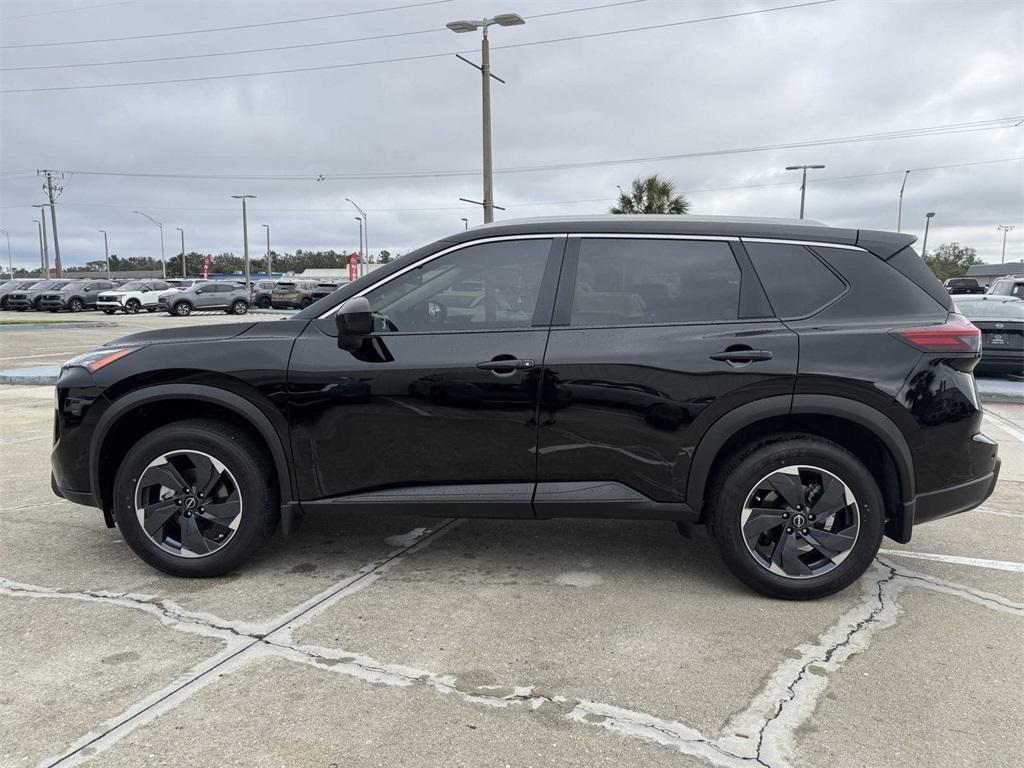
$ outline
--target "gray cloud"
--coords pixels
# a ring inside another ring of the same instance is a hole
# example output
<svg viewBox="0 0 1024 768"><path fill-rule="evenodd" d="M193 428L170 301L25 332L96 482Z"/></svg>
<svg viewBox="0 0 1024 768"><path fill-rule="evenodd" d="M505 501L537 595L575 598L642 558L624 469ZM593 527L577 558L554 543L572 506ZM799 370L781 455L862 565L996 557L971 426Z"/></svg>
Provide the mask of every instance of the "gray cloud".
<svg viewBox="0 0 1024 768"><path fill-rule="evenodd" d="M165 222L168 254L177 252L175 227L185 227L188 249L241 252L240 216L231 194L250 192L250 243L262 243L262 223L271 224L275 249L356 247L358 229L347 196L369 211L371 246L401 252L481 219L480 209L460 203L458 197L480 198L480 177L314 182L316 174L480 168L479 74L452 56L433 59L318 72L144 87L3 94L0 103L0 167L3 173L45 167L163 173L306 174L297 181L247 181L69 176L58 209L63 259L76 264L102 255L101 227L110 232L112 250L122 255L157 255L157 230L131 210L139 207ZM495 167L503 168L692 152L862 134L1024 114L1024 10L1019 3L842 2L706 23L547 45L500 49L504 45L764 8L783 2L650 2L530 20L525 27L494 30L492 64L508 85L494 85ZM1023 127L956 134L583 169L497 174L494 191L505 217L605 212L617 185L650 171L670 176L690 196L696 213L795 216L799 202L798 177L782 167L810 161L828 164L809 185L808 216L834 225L894 229L900 174L834 181L827 178L1024 156ZM437 27L438 33L292 51L144 64L0 73L3 89L188 77L332 64L475 48L479 38L443 30L445 21L515 9L525 16L604 3L611 0L457 0L445 4L303 24L105 44L0 50L3 67L157 57L325 41ZM396 5L400 2L178 2L149 0L0 21L2 45L139 34L259 22ZM990 261L999 259L998 223L1024 223L1024 162L912 172L904 204L904 230L920 233L925 210L937 211L929 243L960 240ZM16 264L38 263L32 204L44 201L39 180L28 174L0 177L0 226L11 231ZM11 17L74 4L6 1L0 15ZM1024 255L1023 226L1012 234L1007 259Z"/></svg>

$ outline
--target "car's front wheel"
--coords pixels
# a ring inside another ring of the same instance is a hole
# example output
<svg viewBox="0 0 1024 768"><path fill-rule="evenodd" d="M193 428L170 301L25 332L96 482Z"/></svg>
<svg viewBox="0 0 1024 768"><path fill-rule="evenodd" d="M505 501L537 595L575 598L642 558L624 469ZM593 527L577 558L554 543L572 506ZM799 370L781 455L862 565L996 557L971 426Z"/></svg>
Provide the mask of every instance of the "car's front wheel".
<svg viewBox="0 0 1024 768"><path fill-rule="evenodd" d="M234 426L211 420L196 419L173 423L154 430L132 447L117 472L114 490L114 518L126 542L147 564L172 575L191 577L219 576L235 569L252 556L272 534L278 519L279 505L276 487L267 480L275 476L270 459L261 445Z"/></svg>
<svg viewBox="0 0 1024 768"><path fill-rule="evenodd" d="M116 311L115 309L111 308L103 308L103 313L107 315L113 315Z"/></svg>
<svg viewBox="0 0 1024 768"><path fill-rule="evenodd" d="M181 301L173 306L173 313L178 316L187 316L191 314L192 310L191 304L186 301Z"/></svg>
<svg viewBox="0 0 1024 768"><path fill-rule="evenodd" d="M229 314L240 315L244 315L248 310L249 306L247 302L243 300L235 300L230 307L228 311Z"/></svg>
<svg viewBox="0 0 1024 768"><path fill-rule="evenodd" d="M132 298L125 303L125 309L126 313L133 314L138 313L141 308L141 303L138 299Z"/></svg>
<svg viewBox="0 0 1024 768"><path fill-rule="evenodd" d="M77 313L83 311L85 308L85 304L80 298L74 297L68 303L68 308L70 312Z"/></svg>
<svg viewBox="0 0 1024 768"><path fill-rule="evenodd" d="M876 480L859 459L837 444L815 436L792 434L752 445L734 455L717 473L709 494L711 505L709 523L721 555L734 574L752 588L770 596L787 599L812 599L835 593L850 585L868 569L880 546L884 525L884 505Z"/></svg>

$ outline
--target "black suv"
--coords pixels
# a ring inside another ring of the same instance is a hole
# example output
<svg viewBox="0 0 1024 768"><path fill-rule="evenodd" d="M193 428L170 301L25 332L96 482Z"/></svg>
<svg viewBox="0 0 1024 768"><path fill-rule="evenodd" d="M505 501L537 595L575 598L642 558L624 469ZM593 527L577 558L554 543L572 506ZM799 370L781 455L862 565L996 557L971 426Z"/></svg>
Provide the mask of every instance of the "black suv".
<svg viewBox="0 0 1024 768"><path fill-rule="evenodd" d="M383 266L286 320L158 330L131 336L64 364L58 382L52 486L61 497L99 508L143 560L173 575L210 576L236 569L281 525L286 536L304 512L519 518L609 517L707 524L727 565L747 584L774 597L813 598L843 589L866 571L885 536L906 543L915 524L974 508L991 494L998 474L997 444L981 433L982 412L971 371L979 360L979 330L953 311L950 296L912 249L913 236L788 222L679 216L610 217L512 221L457 233Z"/></svg>

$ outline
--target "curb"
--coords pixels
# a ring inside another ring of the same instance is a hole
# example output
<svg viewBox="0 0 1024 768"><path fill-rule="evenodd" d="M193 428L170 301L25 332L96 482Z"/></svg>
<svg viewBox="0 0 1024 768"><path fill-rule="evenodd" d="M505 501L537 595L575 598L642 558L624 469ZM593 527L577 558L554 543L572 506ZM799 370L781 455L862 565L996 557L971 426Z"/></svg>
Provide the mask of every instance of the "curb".
<svg viewBox="0 0 1024 768"><path fill-rule="evenodd" d="M57 321L50 323L39 323L23 322L0 324L0 333L9 330L21 330L25 329L40 330L48 330L73 327L74 328L98 328L115 327L117 323L97 321Z"/></svg>

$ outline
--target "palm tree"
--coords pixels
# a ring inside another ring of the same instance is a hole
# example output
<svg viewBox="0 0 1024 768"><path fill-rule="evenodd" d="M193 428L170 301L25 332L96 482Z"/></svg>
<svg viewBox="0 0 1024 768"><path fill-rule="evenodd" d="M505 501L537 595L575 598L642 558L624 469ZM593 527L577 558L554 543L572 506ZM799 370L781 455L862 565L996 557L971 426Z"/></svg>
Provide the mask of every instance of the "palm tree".
<svg viewBox="0 0 1024 768"><path fill-rule="evenodd" d="M672 181L659 178L656 174L645 178L638 178L633 181L630 193L623 192L621 188L618 203L609 210L614 214L687 214L689 210L689 203L684 196L673 196L674 186Z"/></svg>

